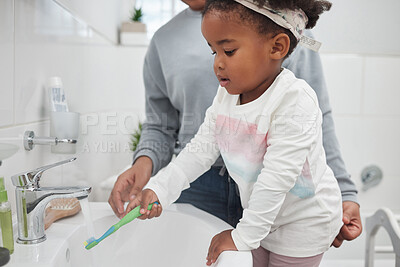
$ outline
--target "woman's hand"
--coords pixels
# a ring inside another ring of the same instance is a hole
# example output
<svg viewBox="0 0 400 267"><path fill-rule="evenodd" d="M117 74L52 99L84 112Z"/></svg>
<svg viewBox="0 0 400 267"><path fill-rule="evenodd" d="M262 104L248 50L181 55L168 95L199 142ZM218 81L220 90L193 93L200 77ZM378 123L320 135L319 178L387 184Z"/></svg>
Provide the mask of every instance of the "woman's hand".
<svg viewBox="0 0 400 267"><path fill-rule="evenodd" d="M131 168L127 170L120 175L115 183L110 195L108 202L116 215L120 218L124 217L127 213L124 209L124 204L125 202L133 200L136 195L141 192L143 187L149 180L151 175L152 169L152 163L151 159L145 156L143 156L138 158Z"/></svg>
<svg viewBox="0 0 400 267"><path fill-rule="evenodd" d="M339 233L335 239L332 245L337 248L340 247L344 240L350 241L355 239L361 234L362 230L362 224L360 216L360 211L359 206L356 202L346 201L343 204L343 225Z"/></svg>
<svg viewBox="0 0 400 267"><path fill-rule="evenodd" d="M143 215L137 218L144 220L145 219L149 219L160 216L162 212L162 209L161 204L155 204L153 205L151 210L147 210L148 205L156 201L159 201L157 196L154 191L153 191L149 189L145 189L136 196L128 205L126 209L127 213L136 207L140 205L141 206L140 213Z"/></svg>
<svg viewBox="0 0 400 267"><path fill-rule="evenodd" d="M237 251L237 249L235 245L231 236L232 229L228 230L226 230L214 236L212 240L208 251L207 260L206 264L209 266L214 263L215 263L219 255L224 251L230 250L231 251Z"/></svg>

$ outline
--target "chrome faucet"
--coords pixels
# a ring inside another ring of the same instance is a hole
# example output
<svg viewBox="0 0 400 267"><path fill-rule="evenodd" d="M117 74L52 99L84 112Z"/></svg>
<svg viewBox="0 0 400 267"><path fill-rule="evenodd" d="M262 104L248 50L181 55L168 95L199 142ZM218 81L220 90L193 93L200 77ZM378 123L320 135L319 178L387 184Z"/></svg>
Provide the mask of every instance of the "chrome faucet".
<svg viewBox="0 0 400 267"><path fill-rule="evenodd" d="M16 187L15 192L18 223L18 236L17 243L24 244L36 244L45 241L46 237L44 227L44 212L47 205L51 200L59 198L71 198L75 197L79 199L83 199L87 197L91 191L91 187L40 187L39 182L43 172L51 168L76 160L76 157L39 168L34 170L17 174L11 177L13 183Z"/></svg>

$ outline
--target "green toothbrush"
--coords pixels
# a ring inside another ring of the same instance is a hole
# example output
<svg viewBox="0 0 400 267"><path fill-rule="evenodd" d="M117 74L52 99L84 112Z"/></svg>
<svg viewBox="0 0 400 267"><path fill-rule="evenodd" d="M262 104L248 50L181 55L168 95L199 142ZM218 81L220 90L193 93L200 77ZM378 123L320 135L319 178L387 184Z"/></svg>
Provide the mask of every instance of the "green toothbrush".
<svg viewBox="0 0 400 267"><path fill-rule="evenodd" d="M84 242L85 248L88 250L94 247L98 244L104 239L115 232L121 227L142 215L140 212L140 206L138 206L132 210L127 214L117 223L109 228L99 239L95 239L94 237L91 237ZM158 202L154 202L154 203L149 204L147 209L151 211L153 204L158 204Z"/></svg>

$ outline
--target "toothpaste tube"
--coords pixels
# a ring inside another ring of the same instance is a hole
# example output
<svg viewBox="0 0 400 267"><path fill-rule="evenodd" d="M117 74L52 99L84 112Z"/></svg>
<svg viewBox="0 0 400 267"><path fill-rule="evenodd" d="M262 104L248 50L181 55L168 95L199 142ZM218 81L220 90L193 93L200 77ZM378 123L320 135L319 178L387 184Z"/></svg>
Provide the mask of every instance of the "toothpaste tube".
<svg viewBox="0 0 400 267"><path fill-rule="evenodd" d="M56 112L67 112L69 111L61 79L60 77L50 77L48 81L48 91L50 103L50 107L51 111Z"/></svg>

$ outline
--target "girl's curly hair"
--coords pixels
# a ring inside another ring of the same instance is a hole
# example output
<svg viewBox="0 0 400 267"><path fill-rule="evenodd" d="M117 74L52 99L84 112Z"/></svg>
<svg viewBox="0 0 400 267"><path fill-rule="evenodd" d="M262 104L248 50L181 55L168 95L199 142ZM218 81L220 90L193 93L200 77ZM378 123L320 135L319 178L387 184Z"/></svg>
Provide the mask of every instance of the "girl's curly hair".
<svg viewBox="0 0 400 267"><path fill-rule="evenodd" d="M297 40L293 34L288 30L278 25L266 16L258 13L238 3L234 0L206 0L205 7L203 11L203 18L207 13L218 12L218 15L225 19L231 19L235 18L240 20L242 22L256 28L261 35L273 34L274 36L280 33L284 33L288 35L290 39L290 47L287 55L288 57L297 45ZM302 9L308 18L308 22L305 28L310 29L314 27L319 17L324 11L328 11L331 7L331 3L325 0L252 0L260 7L267 4L273 9L278 10L290 9L288 10Z"/></svg>

